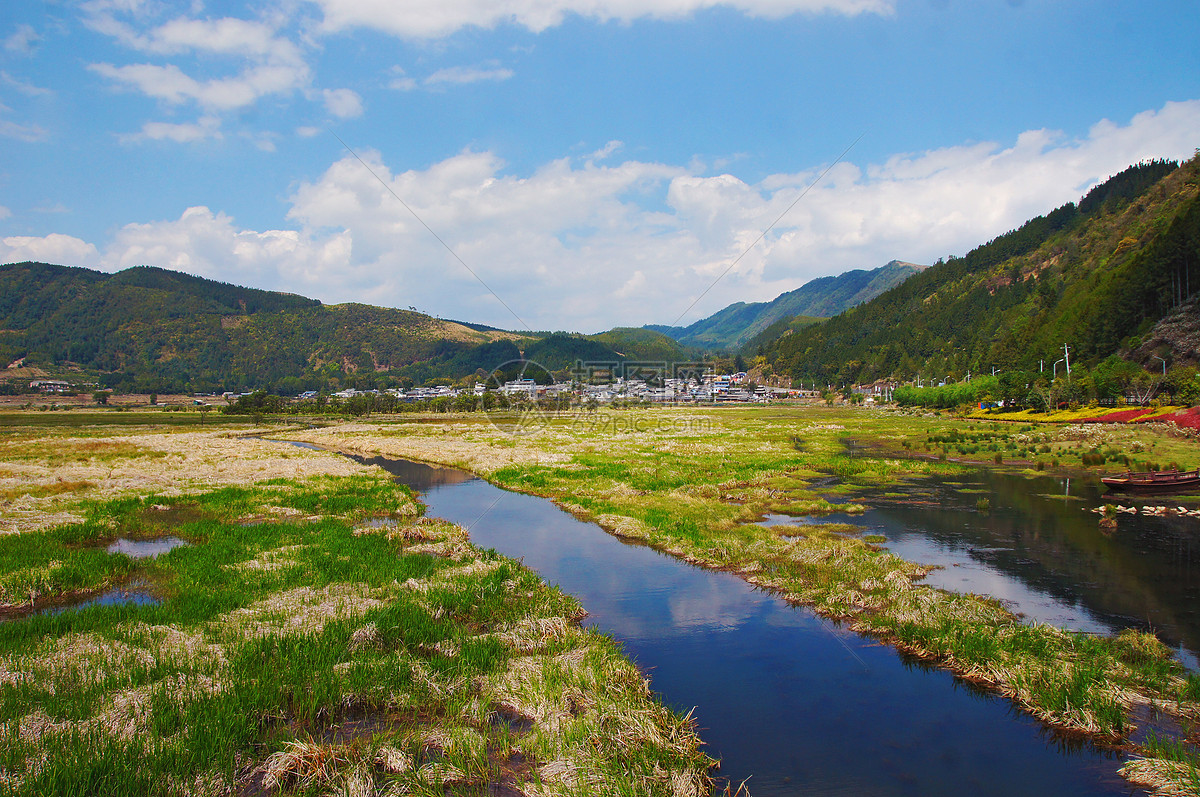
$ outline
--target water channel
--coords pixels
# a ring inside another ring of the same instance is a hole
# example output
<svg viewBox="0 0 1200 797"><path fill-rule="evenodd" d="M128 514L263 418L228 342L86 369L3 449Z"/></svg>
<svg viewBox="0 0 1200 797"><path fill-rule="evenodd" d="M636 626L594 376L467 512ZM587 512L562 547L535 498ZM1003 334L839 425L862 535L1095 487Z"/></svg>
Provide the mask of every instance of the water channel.
<svg viewBox="0 0 1200 797"><path fill-rule="evenodd" d="M518 559L579 599L590 613L587 624L614 636L651 679L653 688L678 712L694 709L708 754L722 761L720 775L736 785L745 780L754 797L793 795L1141 795L1115 773L1121 762L1117 755L1064 739L1014 709L1009 702L962 684L945 671L928 668L766 593L729 574L698 569L642 546L621 542L593 524L582 523L544 499L504 491L459 470L374 457L359 461L381 466L418 491L430 514L466 526L474 543Z"/></svg>

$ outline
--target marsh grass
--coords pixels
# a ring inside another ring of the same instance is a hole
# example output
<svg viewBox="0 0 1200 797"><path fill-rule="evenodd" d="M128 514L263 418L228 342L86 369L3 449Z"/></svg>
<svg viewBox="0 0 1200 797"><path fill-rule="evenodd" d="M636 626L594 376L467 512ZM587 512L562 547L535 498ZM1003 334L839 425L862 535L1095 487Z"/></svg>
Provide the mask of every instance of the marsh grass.
<svg viewBox="0 0 1200 797"><path fill-rule="evenodd" d="M19 617L0 624L0 786L5 794L223 794L234 792L444 794L446 789L483 794L500 783L533 794L706 794L709 761L700 754L693 724L657 704L639 673L609 639L580 628L581 606L518 564L470 546L461 527L420 517L410 492L378 474L286 480L175 496L154 495L91 503L84 524L0 538L0 590L14 599L92 591L120 579L144 582L162 599L157 606L99 606ZM148 561L105 552L103 544L117 535L151 537L169 532L193 543Z"/></svg>
<svg viewBox="0 0 1200 797"><path fill-rule="evenodd" d="M1189 745L1173 739L1164 740L1151 733L1144 744L1144 755L1133 758L1121 768L1120 773L1131 781L1154 789L1154 795L1182 795L1189 797L1200 795L1200 752L1195 745Z"/></svg>

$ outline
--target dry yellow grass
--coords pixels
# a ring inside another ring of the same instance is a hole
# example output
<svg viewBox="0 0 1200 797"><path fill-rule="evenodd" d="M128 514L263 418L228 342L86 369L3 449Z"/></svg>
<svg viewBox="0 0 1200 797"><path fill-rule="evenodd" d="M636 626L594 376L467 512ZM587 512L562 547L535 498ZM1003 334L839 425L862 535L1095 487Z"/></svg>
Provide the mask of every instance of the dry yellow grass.
<svg viewBox="0 0 1200 797"><path fill-rule="evenodd" d="M325 452L308 450L224 431L158 431L97 437L68 434L31 441L28 437L0 445L0 533L15 533L43 529L83 520L78 507L81 499L105 500L123 496L154 494L169 496L230 485L243 485L275 478L301 478L318 475L344 476L363 472L366 468L346 458Z"/></svg>
<svg viewBox="0 0 1200 797"><path fill-rule="evenodd" d="M1197 797L1200 793L1200 782L1196 781L1196 769L1181 762L1161 759L1139 757L1131 760L1121 768L1120 773L1130 782L1150 789L1153 797Z"/></svg>
<svg viewBox="0 0 1200 797"><path fill-rule="evenodd" d="M284 435L288 439L307 442L331 449L368 457L383 456L432 462L459 467L481 474L489 474L511 465L567 463L572 455L567 451L548 452L537 447L518 445L514 438L482 422L463 434L463 429L439 424L405 425L405 436L390 436L379 425L357 424L344 424L317 430L294 431Z"/></svg>

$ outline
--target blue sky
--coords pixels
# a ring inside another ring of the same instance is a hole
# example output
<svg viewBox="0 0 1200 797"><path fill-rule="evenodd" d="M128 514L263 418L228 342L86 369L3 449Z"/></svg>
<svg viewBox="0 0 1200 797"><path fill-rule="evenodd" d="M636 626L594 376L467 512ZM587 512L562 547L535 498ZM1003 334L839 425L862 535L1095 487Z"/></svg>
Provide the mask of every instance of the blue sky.
<svg viewBox="0 0 1200 797"><path fill-rule="evenodd" d="M86 2L7 3L0 12L0 262L34 259L107 270L148 263L239 284L296 292L329 302L360 301L515 328L597 331L613 326L694 321L732 302L769 299L812 278L901 259L925 264L968 249L1080 195L1096 182L1145 157L1189 158L1200 145L1200 11L1190 2L875 0L283 0L267 3L90 0Z"/></svg>

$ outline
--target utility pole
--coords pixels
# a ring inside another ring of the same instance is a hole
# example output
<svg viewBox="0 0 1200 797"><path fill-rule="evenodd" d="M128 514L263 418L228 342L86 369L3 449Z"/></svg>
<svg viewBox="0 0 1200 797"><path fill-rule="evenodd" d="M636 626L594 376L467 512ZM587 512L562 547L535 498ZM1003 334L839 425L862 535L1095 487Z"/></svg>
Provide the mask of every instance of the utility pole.
<svg viewBox="0 0 1200 797"><path fill-rule="evenodd" d="M1068 344L1063 343L1064 354L1064 358L1066 365L1066 370L1068 378L1070 377L1069 349Z"/></svg>

